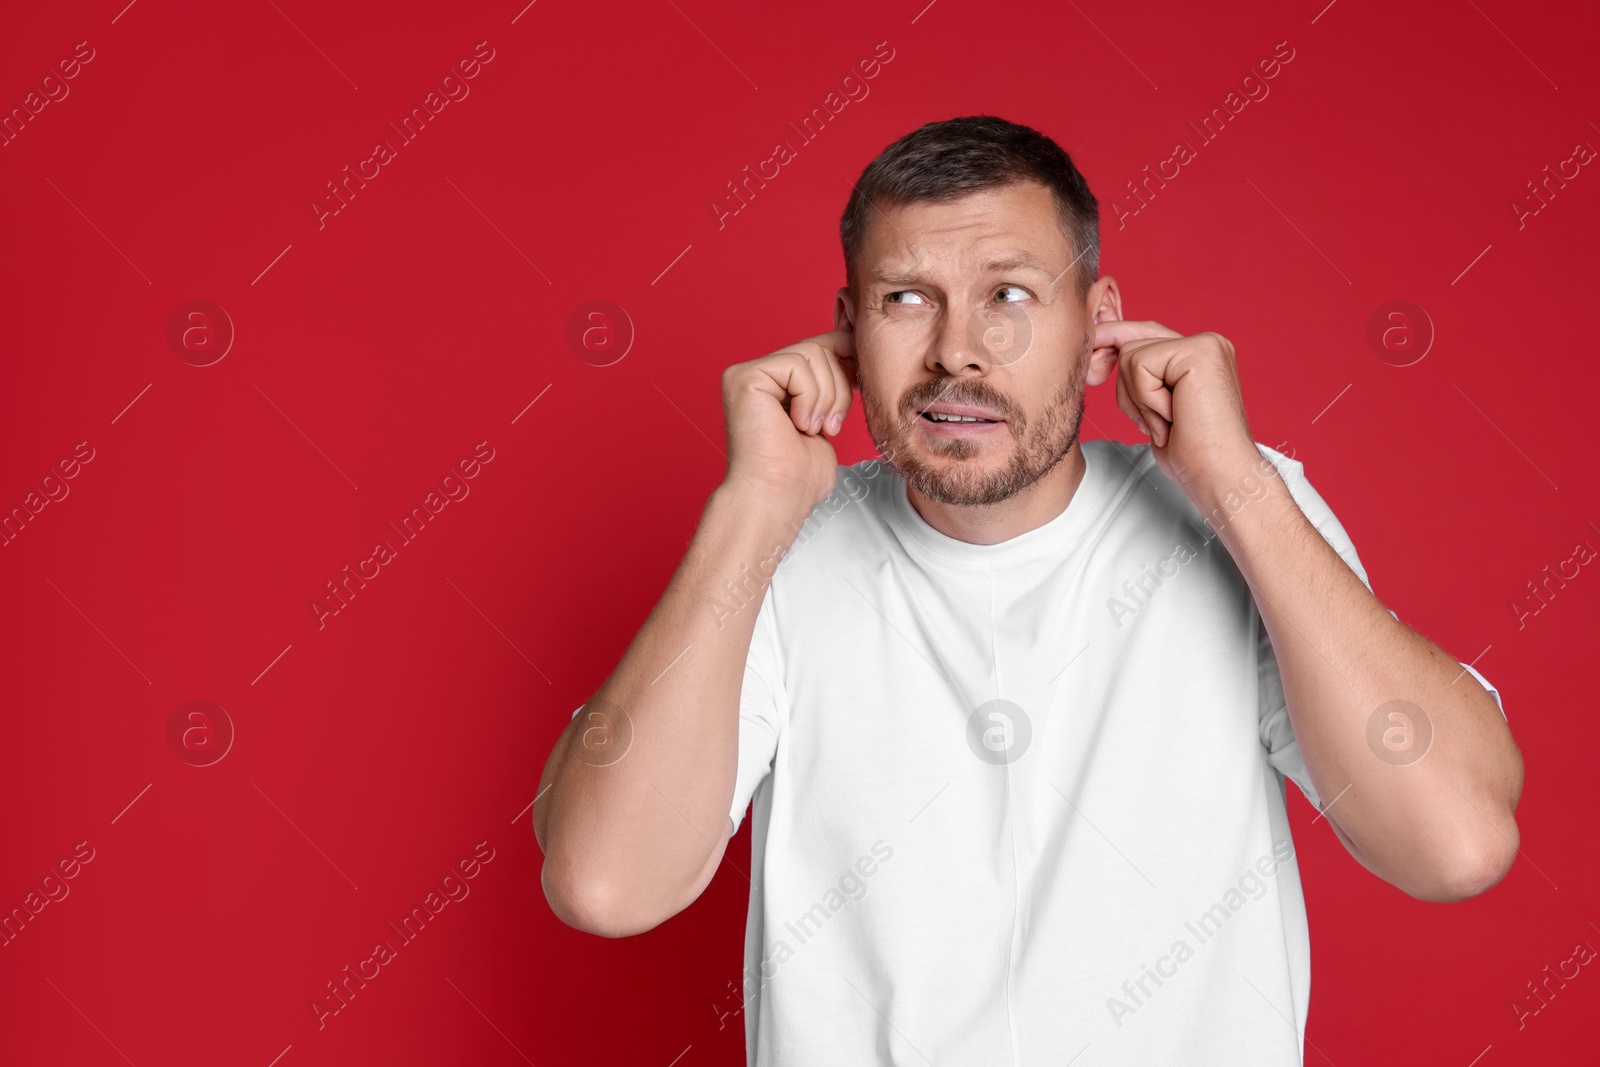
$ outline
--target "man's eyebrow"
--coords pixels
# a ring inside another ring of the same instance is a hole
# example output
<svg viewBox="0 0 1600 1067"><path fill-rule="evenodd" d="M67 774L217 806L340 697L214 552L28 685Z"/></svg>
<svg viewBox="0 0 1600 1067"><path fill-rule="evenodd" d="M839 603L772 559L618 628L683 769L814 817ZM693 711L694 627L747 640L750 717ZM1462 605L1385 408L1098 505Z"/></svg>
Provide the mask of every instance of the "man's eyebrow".
<svg viewBox="0 0 1600 1067"><path fill-rule="evenodd" d="M1030 270L1046 274L1050 273L1049 269L1028 253L1018 253L991 260L981 265L980 272L987 274L1019 270ZM915 284L925 280L922 276L906 272L893 272L881 269L870 272L869 278L871 282L899 285Z"/></svg>

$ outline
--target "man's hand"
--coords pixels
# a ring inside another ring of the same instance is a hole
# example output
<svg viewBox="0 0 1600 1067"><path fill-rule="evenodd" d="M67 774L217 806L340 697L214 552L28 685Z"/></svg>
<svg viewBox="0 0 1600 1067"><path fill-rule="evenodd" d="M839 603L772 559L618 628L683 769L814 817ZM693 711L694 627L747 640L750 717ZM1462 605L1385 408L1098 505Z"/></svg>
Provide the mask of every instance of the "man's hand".
<svg viewBox="0 0 1600 1067"><path fill-rule="evenodd" d="M774 503L785 513L802 517L835 488L838 458L825 436L836 436L852 401L852 387L839 359L854 357L852 331L838 330L804 340L759 359L727 367L722 380L731 465L724 483L738 495L754 492L760 500Z"/></svg>
<svg viewBox="0 0 1600 1067"><path fill-rule="evenodd" d="M1259 463L1260 455L1246 421L1232 343L1213 331L1185 337L1154 321L1115 321L1094 324L1094 348L1115 348L1119 357L1116 389L1118 406L1152 439L1151 450L1161 470L1192 498L1235 477L1242 466Z"/></svg>

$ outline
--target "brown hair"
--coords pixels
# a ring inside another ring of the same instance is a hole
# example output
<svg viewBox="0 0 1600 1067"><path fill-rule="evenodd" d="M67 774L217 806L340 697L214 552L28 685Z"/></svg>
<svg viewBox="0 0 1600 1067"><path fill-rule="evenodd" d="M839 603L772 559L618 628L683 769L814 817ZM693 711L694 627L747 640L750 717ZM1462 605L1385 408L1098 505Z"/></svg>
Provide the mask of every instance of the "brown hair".
<svg viewBox="0 0 1600 1067"><path fill-rule="evenodd" d="M1075 254L1075 282L1078 299L1083 300L1099 274L1099 204L1068 154L1054 140L1032 128L984 114L928 123L905 135L883 150L860 174L839 223L849 288L856 292L856 264L871 214L884 207L917 202L954 200L970 192L1027 181L1039 181L1052 191L1061 228Z"/></svg>

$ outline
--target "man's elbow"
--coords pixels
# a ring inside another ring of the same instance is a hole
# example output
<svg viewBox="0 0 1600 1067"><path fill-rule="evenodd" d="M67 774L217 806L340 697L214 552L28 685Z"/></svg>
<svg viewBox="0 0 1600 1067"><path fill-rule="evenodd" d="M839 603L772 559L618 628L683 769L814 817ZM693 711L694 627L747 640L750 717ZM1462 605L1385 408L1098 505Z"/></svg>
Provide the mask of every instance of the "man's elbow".
<svg viewBox="0 0 1600 1067"><path fill-rule="evenodd" d="M541 869L541 885L546 899L555 915L569 926L586 933L608 938L622 938L646 932L664 920L643 915L636 909L631 909L601 883L587 882L553 873L548 861Z"/></svg>
<svg viewBox="0 0 1600 1067"><path fill-rule="evenodd" d="M1421 892L1411 892L1414 897L1435 902L1450 903L1466 900L1484 893L1503 880L1513 865L1518 853L1515 822L1508 819L1513 837L1505 837L1498 833L1461 843L1454 848L1451 860L1441 866L1431 884Z"/></svg>

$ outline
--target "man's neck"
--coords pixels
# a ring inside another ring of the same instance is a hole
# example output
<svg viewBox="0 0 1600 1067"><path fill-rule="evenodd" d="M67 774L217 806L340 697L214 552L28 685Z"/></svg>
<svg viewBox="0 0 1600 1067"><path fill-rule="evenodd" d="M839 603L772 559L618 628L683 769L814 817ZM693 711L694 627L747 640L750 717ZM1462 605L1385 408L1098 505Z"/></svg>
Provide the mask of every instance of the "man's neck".
<svg viewBox="0 0 1600 1067"><path fill-rule="evenodd" d="M1086 467L1079 443L1074 442L1067 454L1045 475L1022 491L999 503L983 506L962 506L939 503L907 486L908 499L918 514L934 529L952 538L972 544L988 545L1003 542L1046 524L1066 509L1082 480Z"/></svg>

